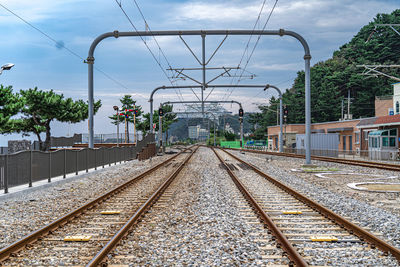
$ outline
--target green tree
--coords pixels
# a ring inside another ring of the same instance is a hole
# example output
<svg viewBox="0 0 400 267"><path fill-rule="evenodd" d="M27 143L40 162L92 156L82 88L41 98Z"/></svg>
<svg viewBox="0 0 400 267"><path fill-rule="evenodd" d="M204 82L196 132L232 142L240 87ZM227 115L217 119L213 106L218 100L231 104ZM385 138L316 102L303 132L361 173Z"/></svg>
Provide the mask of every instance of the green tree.
<svg viewBox="0 0 400 267"><path fill-rule="evenodd" d="M170 128L171 124L177 121L177 115L173 113L170 113L173 109L173 105L164 105L163 108L164 114L162 122L163 126L162 128L163 132L168 132L166 131ZM149 131L150 123L150 113L147 113L143 115L143 120L140 125L140 130L146 133ZM157 123L156 124L155 132L159 130L159 118L158 111L153 111L153 123Z"/></svg>
<svg viewBox="0 0 400 267"><path fill-rule="evenodd" d="M9 133L13 131L14 125L13 127L12 122L10 119L11 117L17 114L23 105L23 104L20 100L19 102L18 94L13 94L12 90L12 86L4 87L0 84L0 133Z"/></svg>
<svg viewBox="0 0 400 267"><path fill-rule="evenodd" d="M128 140L127 141L129 144L129 123L134 123L134 112L126 111L131 109L133 110L137 110L137 113L135 118L136 124L136 129L140 129L141 119L142 113L142 108L140 105L136 105L136 100L133 100L131 95L125 95L124 97L120 99L120 101L122 105L120 108L121 112L127 114L127 119L126 117L127 122L125 130L127 135ZM117 124L119 119L119 123L125 122L125 116L118 116L118 118L116 114L112 114L114 115L108 117L113 121L111 123L115 125Z"/></svg>
<svg viewBox="0 0 400 267"><path fill-rule="evenodd" d="M23 107L21 109L22 118L12 120L13 127L13 131L26 134L34 132L37 135L41 150L45 151L49 149L51 133L50 123L54 120L65 122L76 123L88 118L88 104L81 100L74 101L72 98L64 98L64 94L56 94L53 90L47 91L38 90L36 87L33 89L25 90L21 90L19 100L23 103ZM97 112L101 105L101 101L94 102L94 111ZM46 135L44 143L39 134L44 131Z"/></svg>
<svg viewBox="0 0 400 267"><path fill-rule="evenodd" d="M225 139L228 141L235 141L235 137L236 137L235 133L233 133L226 131L224 134Z"/></svg>
<svg viewBox="0 0 400 267"><path fill-rule="evenodd" d="M364 70L356 65L369 64L400 65L400 36L388 27L377 27L374 34L370 37L375 28L376 24L400 24L400 9L396 9L390 14L379 14L368 24L361 28L359 32L347 43L341 46L339 50L334 52L332 58L314 65L311 69L311 119L313 123L339 120L341 116L341 103L343 99L346 104L348 91L353 99L351 103L351 112L354 118L374 116L374 104L375 96L393 95L392 86L393 80L383 77L373 77L368 79L360 73ZM304 71L299 71L291 88L283 93L283 103L289 108L287 123L305 123L305 94L304 90L305 84L305 78ZM252 130L255 136L261 136L268 126L276 125L276 121L272 120L273 114L267 108L274 109L275 99L271 99L268 107L259 106L259 115L253 115L253 123L257 122L261 127ZM393 76L400 77L400 68L395 68L379 69Z"/></svg>

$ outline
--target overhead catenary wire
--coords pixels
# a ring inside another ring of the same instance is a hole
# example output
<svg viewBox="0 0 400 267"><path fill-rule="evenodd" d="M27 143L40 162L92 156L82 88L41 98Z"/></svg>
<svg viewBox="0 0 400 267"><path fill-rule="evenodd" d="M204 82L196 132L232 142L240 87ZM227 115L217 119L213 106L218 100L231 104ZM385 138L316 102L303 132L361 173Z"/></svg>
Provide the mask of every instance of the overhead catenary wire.
<svg viewBox="0 0 400 267"><path fill-rule="evenodd" d="M255 50L261 38L261 35L258 35L258 37L249 56L246 61L244 68L243 68L239 77L237 80L236 84L239 84L244 73L252 56L253 56ZM269 21L276 6L278 2L278 0L275 0L275 2L270 12L266 21L263 26L262 31L264 31ZM229 98L235 89L234 86L230 91L226 98ZM256 20L256 23L253 29L253 32L255 27L258 22ZM244 50L246 51L242 54L244 55L247 51L247 49ZM261 15L261 11L262 11L261 9L260 13Z"/></svg>
<svg viewBox="0 0 400 267"><path fill-rule="evenodd" d="M172 83L174 83L168 75L162 66L160 61L156 56L144 38L139 33L138 35L139 37L142 41L161 70L166 77L173 86L174 84ZM125 10L122 6L122 0L121 1L115 0L115 1L129 22L137 34L139 32L137 28ZM178 94L176 90L175 89L176 95L177 93L178 98L182 98L181 101L183 101L183 96ZM145 19L144 19L147 26L150 30L150 28ZM139 13L140 12L142 14L142 18L144 18L144 16L140 9ZM135 2L138 8L138 6L136 0ZM163 55L165 56L164 52ZM167 63L169 64L168 60ZM154 35L153 38L155 38ZM159 47L160 49L162 48L160 47Z"/></svg>
<svg viewBox="0 0 400 267"><path fill-rule="evenodd" d="M7 11L16 17L35 30L53 42L57 45L60 43L56 40L54 38L23 18L19 15L7 7L0 3L0 6ZM122 87L129 90L129 88L117 80L112 77L108 74L102 70L96 67L94 67L95 69L101 73L107 78ZM62 48L63 48L71 54L76 57L83 61L86 60L74 51L67 47L68 46L63 45Z"/></svg>
<svg viewBox="0 0 400 267"><path fill-rule="evenodd" d="M170 69L172 69L172 67L163 50L159 44L156 38L152 33L152 32L151 28L144 15L141 9L136 0L133 0L133 1L141 16L145 24L146 29L152 34L152 37L156 44L158 48L160 53L161 53L169 68ZM178 89L178 91L180 95L182 102L184 99L180 89ZM173 86L173 84L174 82L177 86L177 81L171 79L170 81ZM179 96L178 97L179 99Z"/></svg>

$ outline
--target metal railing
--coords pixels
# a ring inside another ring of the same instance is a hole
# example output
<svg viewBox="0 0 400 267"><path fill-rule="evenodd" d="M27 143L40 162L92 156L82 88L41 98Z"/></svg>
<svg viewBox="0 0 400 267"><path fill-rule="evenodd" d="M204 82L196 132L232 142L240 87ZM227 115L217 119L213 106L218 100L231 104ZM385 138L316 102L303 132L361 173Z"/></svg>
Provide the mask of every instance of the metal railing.
<svg viewBox="0 0 400 267"><path fill-rule="evenodd" d="M400 151L396 149L390 150L345 150L323 149L311 149L311 156L322 156L338 158L351 159L373 160L375 161L379 160L384 161L396 161L400 162ZM284 153L292 153L300 155L305 155L305 149L289 148L284 148ZM244 146L244 148L265 151L278 152L277 148L273 149L269 149L265 146Z"/></svg>
<svg viewBox="0 0 400 267"><path fill-rule="evenodd" d="M117 143L117 135L118 137L119 135L119 142L121 143L125 143L125 133L121 133L118 135L115 133L110 133L112 134L96 134L94 135L94 139L95 143ZM89 135L87 134L82 134L82 143L88 143L89 139ZM135 139L135 137L133 133L129 133L129 143L134 143ZM143 137L141 132L140 132L138 133L137 134L137 139L142 141Z"/></svg>
<svg viewBox="0 0 400 267"><path fill-rule="evenodd" d="M67 149L62 149L50 152L34 151L23 151L12 154L4 155L0 155L0 189L4 189L4 193L8 193L8 188L20 185L27 184L31 187L33 182L44 180L51 182L51 178L61 176L65 178L67 174L73 173L77 174L82 171L88 172L89 169L102 167L124 161L135 159L148 144L154 143L154 135L152 134L147 136L135 146L90 149L86 148L77 150ZM146 157L152 156L149 152L145 152Z"/></svg>

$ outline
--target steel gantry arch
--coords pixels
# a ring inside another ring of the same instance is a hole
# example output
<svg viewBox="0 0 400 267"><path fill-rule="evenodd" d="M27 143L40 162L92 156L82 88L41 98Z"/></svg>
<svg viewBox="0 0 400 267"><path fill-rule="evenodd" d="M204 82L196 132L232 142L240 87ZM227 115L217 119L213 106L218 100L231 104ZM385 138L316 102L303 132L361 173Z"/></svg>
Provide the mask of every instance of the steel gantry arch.
<svg viewBox="0 0 400 267"><path fill-rule="evenodd" d="M310 82L310 64L311 56L309 47L305 39L299 34L293 31L287 31L283 29L277 30L189 30L181 31L177 30L167 31L152 31L118 32L120 31L109 32L99 35L92 43L89 49L87 60L84 62L88 64L88 91L89 113L89 148L94 148L94 117L93 76L94 52L97 45L103 40L110 37L120 38L118 37L151 36L201 36L202 40L203 64L204 62L205 38L208 35L267 35L290 36L298 40L302 44L305 54L304 53L305 69L305 103L306 145L306 164L311 164L311 105ZM205 83L205 69L203 65L203 84L201 85L202 91L202 102L203 100L203 90L207 87Z"/></svg>
<svg viewBox="0 0 400 267"><path fill-rule="evenodd" d="M222 88L228 87L253 88L264 88L264 90L271 88L275 89L278 92L280 101L280 131L279 135L281 142L280 140L279 152L283 152L283 142L282 138L283 134L283 125L282 98L282 94L281 90L277 87L276 86L267 84L268 85L214 85L211 87ZM154 95L157 91L170 89L199 88L202 86L198 85L193 85L191 86L161 86L156 88L151 92L149 101L150 103L150 113L153 114L153 107ZM150 117L150 132L153 133L153 129L152 127L153 123L153 119L151 115ZM182 103L182 101L177 101L177 103ZM242 108L241 104L238 103L241 109ZM202 102L206 102L208 101L204 101ZM220 102L222 101L218 101L216 102ZM226 102L230 102L232 101L228 101Z"/></svg>

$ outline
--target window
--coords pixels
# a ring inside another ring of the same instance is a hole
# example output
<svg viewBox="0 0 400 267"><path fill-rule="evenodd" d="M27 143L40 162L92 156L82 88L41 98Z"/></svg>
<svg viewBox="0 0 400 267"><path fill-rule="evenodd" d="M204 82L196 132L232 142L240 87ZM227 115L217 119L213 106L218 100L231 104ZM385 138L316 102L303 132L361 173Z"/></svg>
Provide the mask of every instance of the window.
<svg viewBox="0 0 400 267"><path fill-rule="evenodd" d="M382 146L384 147L388 147L389 145L389 138L387 137L382 137Z"/></svg>
<svg viewBox="0 0 400 267"><path fill-rule="evenodd" d="M391 129L390 131L390 135L393 136L397 136L397 129Z"/></svg>
<svg viewBox="0 0 400 267"><path fill-rule="evenodd" d="M390 147L396 147L396 137L390 137L389 141L391 141L389 143Z"/></svg>
<svg viewBox="0 0 400 267"><path fill-rule="evenodd" d="M364 131L364 140L368 140L369 131Z"/></svg>
<svg viewBox="0 0 400 267"><path fill-rule="evenodd" d="M400 106L398 101L396 101L396 114L400 114L399 113Z"/></svg>
<svg viewBox="0 0 400 267"><path fill-rule="evenodd" d="M359 144L360 140L360 132L355 132L355 143L358 144Z"/></svg>

